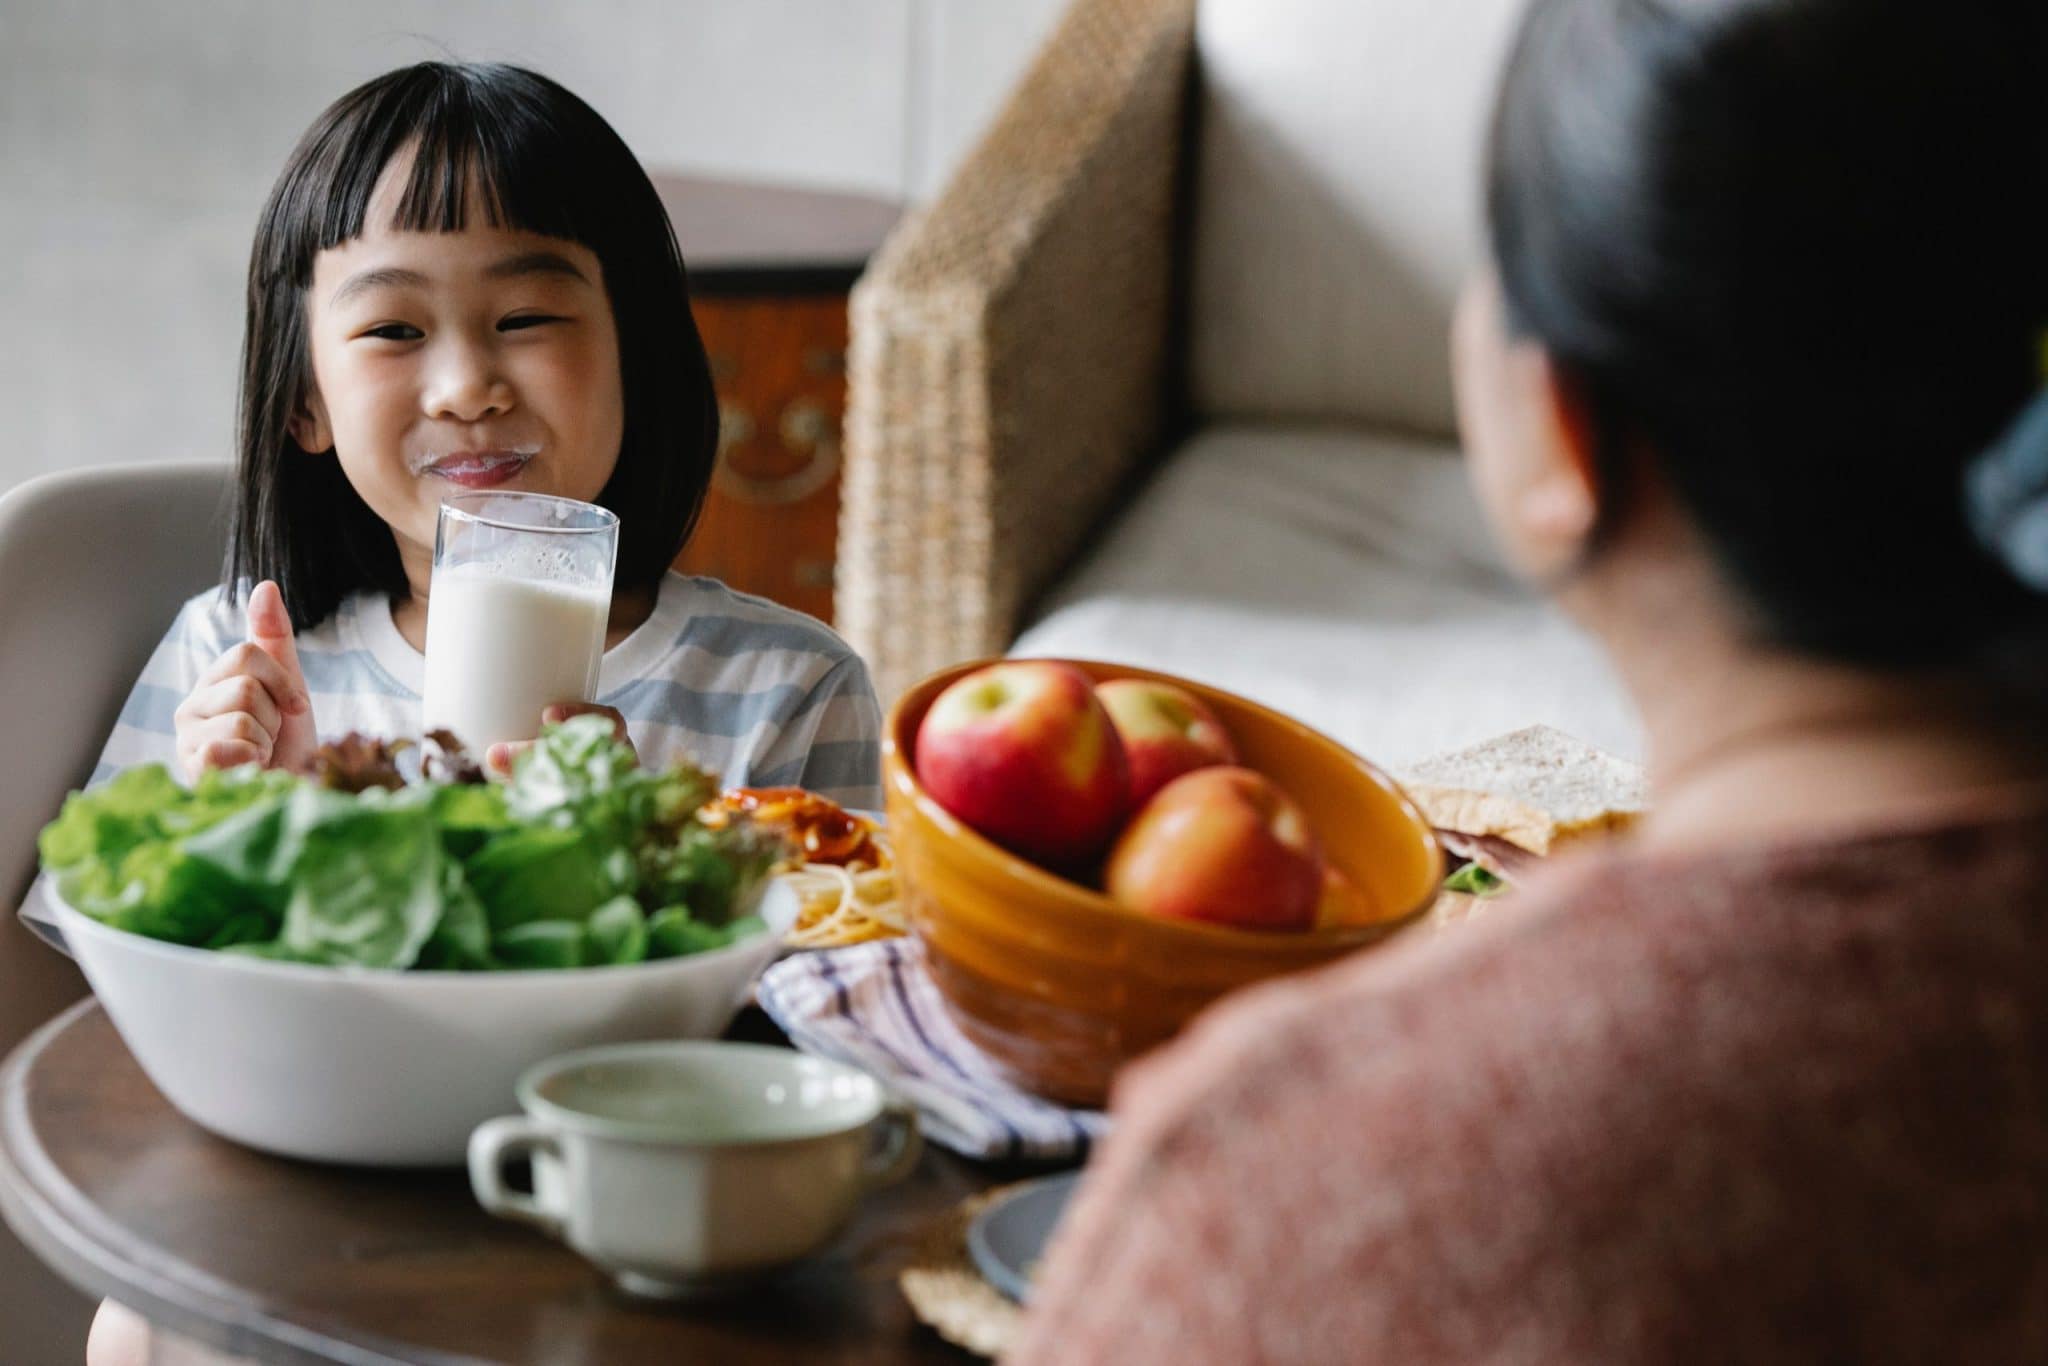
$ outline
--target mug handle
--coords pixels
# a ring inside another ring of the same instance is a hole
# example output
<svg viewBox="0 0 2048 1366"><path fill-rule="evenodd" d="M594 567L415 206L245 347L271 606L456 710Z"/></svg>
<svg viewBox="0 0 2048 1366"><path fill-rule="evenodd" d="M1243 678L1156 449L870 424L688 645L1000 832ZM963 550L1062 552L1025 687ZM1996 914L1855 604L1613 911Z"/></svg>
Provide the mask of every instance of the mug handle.
<svg viewBox="0 0 2048 1366"><path fill-rule="evenodd" d="M865 1159L861 1172L865 1190L872 1190L898 1182L908 1176L918 1163L923 1147L916 1107L899 1098L891 1097L874 1123L885 1134L880 1146Z"/></svg>
<svg viewBox="0 0 2048 1366"><path fill-rule="evenodd" d="M469 1176L473 1191L482 1208L494 1215L531 1224L556 1237L564 1229L561 1215L542 1204L538 1198L510 1189L503 1180L503 1166L508 1158L542 1151L560 1160L562 1153L556 1137L527 1116L505 1116L486 1121L472 1133L467 1150Z"/></svg>

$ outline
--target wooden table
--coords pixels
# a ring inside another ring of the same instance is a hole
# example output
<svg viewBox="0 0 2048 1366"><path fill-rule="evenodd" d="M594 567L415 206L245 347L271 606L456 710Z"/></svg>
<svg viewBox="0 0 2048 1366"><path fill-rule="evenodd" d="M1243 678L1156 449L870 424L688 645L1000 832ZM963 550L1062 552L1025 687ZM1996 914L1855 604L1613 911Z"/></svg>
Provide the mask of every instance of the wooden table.
<svg viewBox="0 0 2048 1366"><path fill-rule="evenodd" d="M930 1151L912 1179L867 1201L846 1234L826 1253L771 1282L726 1299L677 1309L636 1304L609 1290L596 1271L554 1241L483 1214L460 1173L328 1168L259 1154L211 1136L176 1112L147 1080L96 1003L88 999L52 1020L0 1065L0 1209L28 1245L71 1280L197 1341L269 1361L361 1363L876 1363L973 1361L916 1321L895 1285L896 1274L922 1226L966 1196L1030 1171L974 1164Z"/></svg>

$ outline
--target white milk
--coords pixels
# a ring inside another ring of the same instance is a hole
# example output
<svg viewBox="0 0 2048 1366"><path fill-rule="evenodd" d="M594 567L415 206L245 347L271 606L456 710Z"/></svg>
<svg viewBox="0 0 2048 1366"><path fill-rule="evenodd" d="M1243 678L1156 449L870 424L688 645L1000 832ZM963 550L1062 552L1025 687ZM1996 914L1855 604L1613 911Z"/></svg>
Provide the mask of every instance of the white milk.
<svg viewBox="0 0 2048 1366"><path fill-rule="evenodd" d="M429 598L423 714L426 729L448 728L479 758L491 743L530 739L539 733L542 709L553 703L594 698L609 613L609 597L577 585L533 581L485 571L442 569L435 573Z"/></svg>

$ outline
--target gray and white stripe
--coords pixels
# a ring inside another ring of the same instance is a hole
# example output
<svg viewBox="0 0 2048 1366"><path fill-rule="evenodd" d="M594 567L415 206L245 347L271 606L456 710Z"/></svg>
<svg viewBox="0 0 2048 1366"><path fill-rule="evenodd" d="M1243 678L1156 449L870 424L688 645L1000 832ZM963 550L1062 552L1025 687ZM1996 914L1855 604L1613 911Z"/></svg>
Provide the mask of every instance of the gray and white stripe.
<svg viewBox="0 0 2048 1366"><path fill-rule="evenodd" d="M862 662L832 631L808 617L710 580L669 575L650 620L605 656L597 701L619 709L644 763L660 765L682 756L719 772L733 786L803 785L860 810L879 808L880 709ZM298 651L323 738L356 731L383 736L418 735L424 658L398 635L384 599L359 594L345 602L331 619L298 635ZM143 671L105 746L93 781L146 761L175 764L175 710L208 667L243 638L241 614L212 590L189 600Z"/></svg>

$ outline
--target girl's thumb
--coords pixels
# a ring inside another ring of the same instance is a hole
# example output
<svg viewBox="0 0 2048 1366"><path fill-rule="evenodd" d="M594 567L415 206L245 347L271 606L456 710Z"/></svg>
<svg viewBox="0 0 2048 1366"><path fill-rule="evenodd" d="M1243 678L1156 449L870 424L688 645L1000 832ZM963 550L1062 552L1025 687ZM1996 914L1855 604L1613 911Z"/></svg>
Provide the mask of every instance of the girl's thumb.
<svg viewBox="0 0 2048 1366"><path fill-rule="evenodd" d="M303 687L303 682L291 622L282 600L281 592L273 581L265 580L255 586L247 606L247 628L249 640L276 661Z"/></svg>

